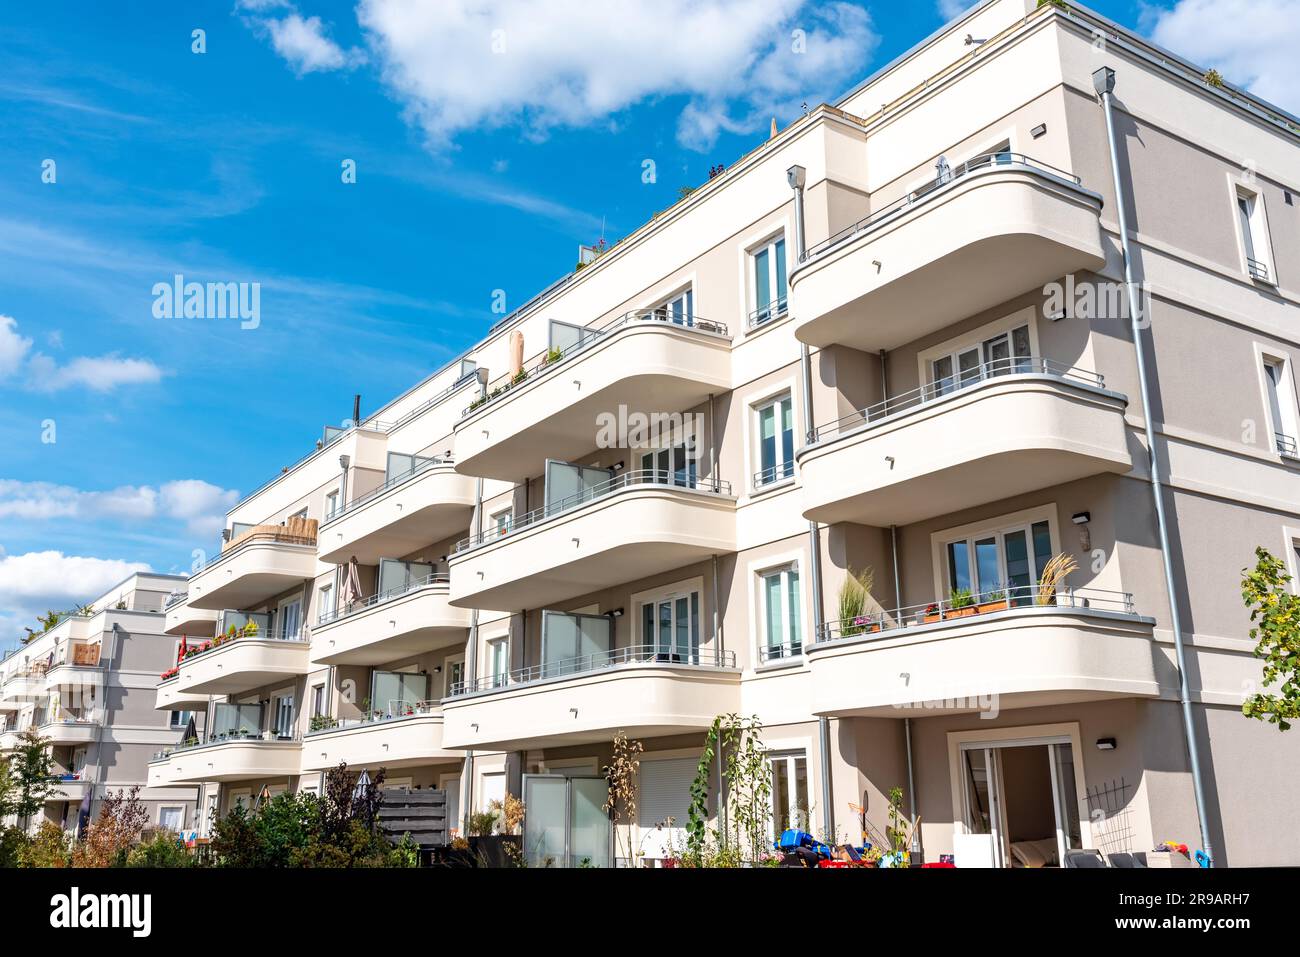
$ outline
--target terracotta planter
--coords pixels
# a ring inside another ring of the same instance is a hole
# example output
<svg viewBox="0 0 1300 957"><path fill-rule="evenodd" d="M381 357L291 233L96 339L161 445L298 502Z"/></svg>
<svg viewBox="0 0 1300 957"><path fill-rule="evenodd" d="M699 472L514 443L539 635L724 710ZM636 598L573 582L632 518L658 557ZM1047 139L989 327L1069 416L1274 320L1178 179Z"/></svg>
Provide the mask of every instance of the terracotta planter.
<svg viewBox="0 0 1300 957"><path fill-rule="evenodd" d="M976 606L979 613L982 614L1007 610L1009 606L1007 599L1003 599L995 601L985 602Z"/></svg>

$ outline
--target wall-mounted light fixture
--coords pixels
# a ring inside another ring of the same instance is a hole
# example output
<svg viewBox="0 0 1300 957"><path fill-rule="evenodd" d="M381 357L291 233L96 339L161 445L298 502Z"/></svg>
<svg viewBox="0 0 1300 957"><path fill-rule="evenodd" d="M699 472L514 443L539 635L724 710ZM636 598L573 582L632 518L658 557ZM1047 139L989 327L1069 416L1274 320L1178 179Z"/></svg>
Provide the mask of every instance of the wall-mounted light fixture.
<svg viewBox="0 0 1300 957"><path fill-rule="evenodd" d="M614 619L620 618L624 616L624 608L620 607L612 610L607 613L607 616Z"/></svg>
<svg viewBox="0 0 1300 957"><path fill-rule="evenodd" d="M1045 135L1047 131L1047 124L1040 124L1031 129L1031 134L1032 138L1037 139Z"/></svg>
<svg viewBox="0 0 1300 957"><path fill-rule="evenodd" d="M1116 750L1116 739L1113 737L1107 737L1105 738L1100 738L1096 740L1096 746L1098 750L1107 751Z"/></svg>
<svg viewBox="0 0 1300 957"><path fill-rule="evenodd" d="M1085 552L1091 550L1090 530L1089 525L1091 516L1089 511L1083 511L1072 515L1072 523L1079 527L1080 543L1080 548Z"/></svg>

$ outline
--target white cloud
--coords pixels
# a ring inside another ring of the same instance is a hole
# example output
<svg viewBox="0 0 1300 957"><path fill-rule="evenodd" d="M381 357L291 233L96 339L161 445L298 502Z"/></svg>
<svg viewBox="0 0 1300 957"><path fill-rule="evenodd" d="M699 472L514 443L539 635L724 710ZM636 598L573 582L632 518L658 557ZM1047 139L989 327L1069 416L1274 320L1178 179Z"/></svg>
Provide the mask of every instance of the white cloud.
<svg viewBox="0 0 1300 957"><path fill-rule="evenodd" d="M945 22L955 19L977 4L980 0L937 0L937 10Z"/></svg>
<svg viewBox="0 0 1300 957"><path fill-rule="evenodd" d="M0 380L16 373L22 365L33 341L18 334L16 319L0 314Z"/></svg>
<svg viewBox="0 0 1300 957"><path fill-rule="evenodd" d="M345 51L326 35L322 22L318 16L304 18L295 12L281 19L268 19L265 24L270 33L273 46L277 53L289 63L299 75L316 71L327 71L352 67L359 61L357 51Z"/></svg>
<svg viewBox="0 0 1300 957"><path fill-rule="evenodd" d="M114 353L96 357L75 357L62 366L53 358L41 352L30 353L32 340L19 335L16 319L0 314L0 380L15 376L25 369L27 386L37 392L53 392L74 387L84 387L96 392L109 392L123 385L150 384L160 381L166 373L149 359L122 357ZM50 336L52 346L61 344L61 336L56 332Z"/></svg>
<svg viewBox="0 0 1300 957"><path fill-rule="evenodd" d="M88 491L48 482L30 482L0 479L0 517L39 521L64 518L86 520L111 519L139 521L161 517L180 521L191 535L207 537L215 535L224 522L224 513L238 501L238 491L221 488L201 480L180 480L164 483L159 487L127 485L104 491Z"/></svg>
<svg viewBox="0 0 1300 957"><path fill-rule="evenodd" d="M36 616L50 610L63 610L82 602L91 601L135 572L152 570L148 564L112 559L66 555L59 551L51 550L6 556L0 549L0 626L6 633L0 633L0 643L7 644L23 635L22 627L36 627Z"/></svg>
<svg viewBox="0 0 1300 957"><path fill-rule="evenodd" d="M408 119L421 127L434 147L446 146L459 132L475 128L520 127L530 136L541 136L554 127L587 125L651 97L680 95L688 98L677 132L685 144L706 149L722 129L752 132L763 129L773 113L788 117L803 101L813 104L841 92L850 79L863 75L878 39L866 10L848 3L799 0L629 0L603 4L580 0L458 0L428 4L405 0L359 0L357 14L385 80L404 103Z"/></svg>
<svg viewBox="0 0 1300 957"><path fill-rule="evenodd" d="M1227 82L1243 88L1294 113L1300 110L1300 0L1180 0L1170 9L1148 10L1145 20L1152 38L1157 43L1205 67L1217 69Z"/></svg>

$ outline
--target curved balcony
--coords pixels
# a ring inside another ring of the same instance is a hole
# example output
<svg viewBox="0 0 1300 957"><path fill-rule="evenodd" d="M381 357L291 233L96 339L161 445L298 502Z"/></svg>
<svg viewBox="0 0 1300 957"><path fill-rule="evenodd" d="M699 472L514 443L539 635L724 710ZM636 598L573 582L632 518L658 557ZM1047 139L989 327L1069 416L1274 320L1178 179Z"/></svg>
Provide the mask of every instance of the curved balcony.
<svg viewBox="0 0 1300 957"><path fill-rule="evenodd" d="M58 660L50 666L46 673L44 687L47 692L67 692L103 687L105 672L101 664L101 647L100 643L72 642L60 646L56 653Z"/></svg>
<svg viewBox="0 0 1300 957"><path fill-rule="evenodd" d="M202 710L208 703L211 696L181 687L178 674L159 682L156 691L155 710L169 711Z"/></svg>
<svg viewBox="0 0 1300 957"><path fill-rule="evenodd" d="M53 778L52 781L54 788L46 798L46 802L80 802L92 787L90 782L80 777L66 775Z"/></svg>
<svg viewBox="0 0 1300 957"><path fill-rule="evenodd" d="M373 665L465 642L471 618L470 611L449 605L449 576L442 573L403 587L373 596L353 606L322 615L312 635L311 660L314 665Z"/></svg>
<svg viewBox="0 0 1300 957"><path fill-rule="evenodd" d="M273 739L263 736L249 735L245 736L231 735L218 740L179 748L157 754L148 764L148 783L151 788L214 781L258 780L296 777L300 772L302 756L302 741L297 739Z"/></svg>
<svg viewBox="0 0 1300 957"><path fill-rule="evenodd" d="M601 416L626 407L628 414L681 412L705 402L709 395L731 388L730 340L725 326L692 316L671 321L657 313L634 313L601 330L583 329L581 341L563 351L546 352L524 364L521 374L490 385L486 400L476 400L455 428L457 468L467 474L517 482L542 471L546 459L570 459L588 453L595 445Z"/></svg>
<svg viewBox="0 0 1300 957"><path fill-rule="evenodd" d="M68 719L45 723L37 729L40 736L48 739L52 745L75 745L95 742L100 730L100 721L91 719Z"/></svg>
<svg viewBox="0 0 1300 957"><path fill-rule="evenodd" d="M1105 262L1099 219L1102 197L1082 187L1078 178L1017 153L978 157L947 172L928 185L809 249L806 258L789 275L789 298L797 339L817 347L841 344L873 353L902 346L1070 273L1101 268Z"/></svg>
<svg viewBox="0 0 1300 957"><path fill-rule="evenodd" d="M1012 358L969 370L964 381L932 385L871 407L818 429L796 457L803 474L804 517L823 523L850 522L876 526L901 525L1098 474L1128 472L1131 468L1124 418L1125 396L1106 390L1101 376L1036 358Z"/></svg>
<svg viewBox="0 0 1300 957"><path fill-rule="evenodd" d="M542 607L680 567L713 555L735 551L735 500L727 483L688 478L672 473L651 470L620 473L615 478L520 517L507 529L494 529L461 542L449 560L452 575L450 601L453 606L508 611Z"/></svg>
<svg viewBox="0 0 1300 957"><path fill-rule="evenodd" d="M1136 614L1128 594L1087 588L1046 594L1040 586L1030 585L972 598L969 604L934 603L831 623L806 652L815 714L839 717L872 715L907 716L909 710L971 712L1080 702L1122 696L1158 697L1161 687L1177 687L1177 675L1152 638L1153 620Z"/></svg>
<svg viewBox="0 0 1300 957"><path fill-rule="evenodd" d="M17 710L25 703L37 700L45 691L46 666L42 661L11 673L0 686L0 706L5 710Z"/></svg>
<svg viewBox="0 0 1300 957"><path fill-rule="evenodd" d="M342 564L354 557L362 564L374 565L383 557L409 554L424 545L450 537L468 527L475 502L475 479L457 472L450 462L426 460L414 469L391 478L378 488L354 500L328 518L320 528L318 546L321 561L331 564Z"/></svg>
<svg viewBox="0 0 1300 957"><path fill-rule="evenodd" d="M311 534L294 534L279 526L259 526L231 544L220 556L194 575L188 582L188 605L193 608L215 610L253 607L315 576L318 567L314 523L307 523L312 526Z"/></svg>
<svg viewBox="0 0 1300 957"><path fill-rule="evenodd" d="M443 702L444 746L453 749L513 750L608 741L619 729L636 738L707 730L717 715L740 711L740 671L735 666L734 652L698 651L691 660L673 660L653 646L631 646L599 654L554 662L461 684Z"/></svg>
<svg viewBox="0 0 1300 957"><path fill-rule="evenodd" d="M179 593L170 597L164 609L164 633L171 635L203 637L212 637L215 632L216 622L220 616L219 609L197 608L190 605L187 593Z"/></svg>
<svg viewBox="0 0 1300 957"><path fill-rule="evenodd" d="M208 695L229 695L238 694L282 679L308 674L310 643L302 636L261 635L257 637L239 637L188 655L181 661L176 676L159 683L157 708L164 708L162 696L165 690L172 701L206 700Z"/></svg>
<svg viewBox="0 0 1300 957"><path fill-rule="evenodd" d="M437 702L421 702L411 707L411 713L362 721L341 721L337 727L310 732L304 737L302 767L304 773L329 769L344 761L353 769L398 768L463 760L463 753L443 747L443 715Z"/></svg>

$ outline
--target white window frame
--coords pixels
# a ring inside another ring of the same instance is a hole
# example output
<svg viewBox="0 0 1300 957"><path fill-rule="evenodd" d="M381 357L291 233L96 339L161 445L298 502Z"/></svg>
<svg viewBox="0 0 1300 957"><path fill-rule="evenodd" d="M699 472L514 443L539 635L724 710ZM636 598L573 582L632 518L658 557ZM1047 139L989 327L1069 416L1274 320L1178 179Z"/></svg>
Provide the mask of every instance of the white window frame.
<svg viewBox="0 0 1300 957"><path fill-rule="evenodd" d="M805 818L803 830L811 833L813 824L812 817L812 767L805 750L788 750L786 751L769 751L766 756L769 766L771 778L772 798L776 798L776 762L787 763L787 778L790 788L784 797L785 812L788 818L794 816L791 812L797 796L794 790L796 778L797 761L802 759L804 763L807 808L802 808ZM774 840L779 837L776 820L773 815L769 820L769 832Z"/></svg>
<svg viewBox="0 0 1300 957"><path fill-rule="evenodd" d="M161 828L163 825L164 812L171 811L175 811L179 812L180 818L180 825L175 829L177 834L185 830L186 822L186 809L185 805L169 804L163 804L158 807L157 822Z"/></svg>
<svg viewBox="0 0 1300 957"><path fill-rule="evenodd" d="M750 329L761 328L784 317L788 313L789 274L792 266L791 257L792 246L783 227L760 241L749 246L746 250L746 280L747 297L746 326ZM778 275L775 251L778 243L784 243L786 290L783 296L774 295L769 303L769 316L760 322L756 321L756 314L761 307L757 297L758 283L757 262L759 254L765 251L769 252L768 273L769 288L774 294L778 288Z"/></svg>
<svg viewBox="0 0 1300 957"><path fill-rule="evenodd" d="M1242 261L1242 269L1249 279L1277 286L1275 260L1272 252L1271 233L1269 228L1266 203L1264 193L1254 186L1229 178L1232 213ZM1250 207L1247 223L1242 223L1241 200L1247 201ZM1252 272L1251 260L1263 267L1264 273Z"/></svg>
<svg viewBox="0 0 1300 957"><path fill-rule="evenodd" d="M340 494L339 490L335 489L326 493L325 498L325 516L326 520L332 517L339 509Z"/></svg>
<svg viewBox="0 0 1300 957"><path fill-rule="evenodd" d="M1289 355L1256 342L1255 347L1256 365L1260 379L1261 396L1270 439L1269 450L1272 454L1285 456L1294 459L1300 457L1294 449L1283 450L1285 443L1279 440L1279 434L1294 443L1300 442L1300 405L1297 401L1297 391L1294 377L1293 364ZM1283 432L1279 433L1272 409L1274 393L1266 366L1272 366L1278 370L1276 399Z"/></svg>
<svg viewBox="0 0 1300 957"><path fill-rule="evenodd" d="M288 700L291 717L288 737L292 738L296 732L300 716L296 698L292 688L276 690L270 694L270 705L268 709L266 731L270 732L273 739L279 739L278 724L281 701Z"/></svg>
<svg viewBox="0 0 1300 957"><path fill-rule="evenodd" d="M510 659L509 638L508 634L487 639L486 643L487 657L489 664L493 687L502 687L507 683L510 670Z"/></svg>
<svg viewBox="0 0 1300 957"><path fill-rule="evenodd" d="M795 455L799 448L799 434L793 389L786 389L772 394L750 405L750 418L752 431L751 452L753 457L749 474L753 492L760 492L795 481ZM779 406L783 402L789 402L791 413L792 444L790 460L785 460L780 437L781 432L779 414L776 424L777 428L776 455L772 469L774 478L762 483L757 478L762 470L762 415L765 409Z"/></svg>
<svg viewBox="0 0 1300 957"><path fill-rule="evenodd" d="M710 629L706 620L706 597L704 589L704 580L702 576L633 594L630 601L633 617L633 644L642 648L658 648L658 633L647 636L644 632L643 608L648 605L657 607L659 603L685 597L689 601L691 594L698 594L699 619L697 623L699 633L695 636L694 647L696 654L703 654L704 649L711 646Z"/></svg>
<svg viewBox="0 0 1300 957"><path fill-rule="evenodd" d="M325 683L311 685L311 717L324 716L326 707Z"/></svg>
<svg viewBox="0 0 1300 957"><path fill-rule="evenodd" d="M917 354L918 370L918 382L932 385L932 363L948 355L954 358L954 373L956 369L956 356L972 348L979 348L988 340L1003 334L1009 335L1015 329L1022 326L1028 327L1031 358L1041 358L1037 319L1038 311L1032 306L1021 309L962 334L951 338Z"/></svg>
<svg viewBox="0 0 1300 957"><path fill-rule="evenodd" d="M276 605L275 628L284 638L289 638L284 625L284 610L293 603L298 603L298 614L297 635L301 637L305 624L303 595L300 593L282 600Z"/></svg>
<svg viewBox="0 0 1300 957"><path fill-rule="evenodd" d="M1059 554L1062 549L1057 517L1057 506L1053 503L983 520L931 533L934 597L936 601L947 599L951 590L949 582L947 559L947 545L951 542L966 539L972 540L987 535L998 535L1004 532L1024 528L1028 533L1034 524L1045 520L1048 524L1052 555ZM1000 548L1001 571L1005 578L1005 555ZM1000 586L1005 589L1006 585L1005 579Z"/></svg>
<svg viewBox="0 0 1300 957"><path fill-rule="evenodd" d="M494 512L490 513L490 519L495 536L499 538L509 534L513 526L513 506L500 509Z"/></svg>
<svg viewBox="0 0 1300 957"><path fill-rule="evenodd" d="M690 279L679 286L671 293L653 300L652 304L638 311L642 313L655 313L660 310L664 310L663 321L676 322L671 319L671 307L681 301L686 326L694 326L696 318L695 284L693 274Z"/></svg>
<svg viewBox="0 0 1300 957"><path fill-rule="evenodd" d="M456 655L448 656L443 663L444 675L443 690L443 697L449 697L454 683L453 674L453 667L458 664L461 668L461 676L459 680L463 682L466 680L465 669L466 656L462 653Z"/></svg>
<svg viewBox="0 0 1300 957"><path fill-rule="evenodd" d="M763 664L763 652L773 647L770 632L771 625L767 615L766 591L767 579L773 576L780 576L781 616L783 624L788 624L793 616L799 627L799 649L795 649L791 634L784 635L781 644L782 654L770 661L779 661L785 658L799 658L809 643L807 620L806 584L799 557L764 565L755 571L757 600L756 614L759 627L755 630L758 636L758 661ZM792 571L798 575L797 597L798 609L791 609L789 602L789 575Z"/></svg>

